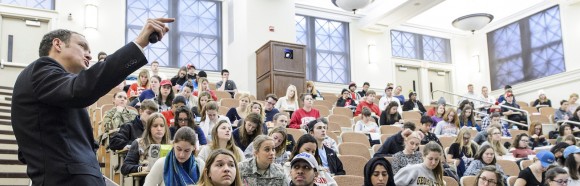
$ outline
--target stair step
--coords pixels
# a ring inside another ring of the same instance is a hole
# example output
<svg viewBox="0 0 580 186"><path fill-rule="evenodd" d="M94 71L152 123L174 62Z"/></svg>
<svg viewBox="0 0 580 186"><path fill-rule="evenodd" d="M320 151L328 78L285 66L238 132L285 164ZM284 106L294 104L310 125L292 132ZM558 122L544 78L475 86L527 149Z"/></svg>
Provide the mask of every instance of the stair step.
<svg viewBox="0 0 580 186"><path fill-rule="evenodd" d="M4 154L0 153L0 159L3 160L18 160L18 155L16 154Z"/></svg>
<svg viewBox="0 0 580 186"><path fill-rule="evenodd" d="M6 177L2 177L2 174L9 173L26 173L26 169L27 169L26 165L3 165L1 166L0 167L0 177L4 178L8 178Z"/></svg>
<svg viewBox="0 0 580 186"><path fill-rule="evenodd" d="M0 185L3 186L9 186L7 185L14 186L28 186L30 181L31 180L26 177L26 178L0 178Z"/></svg>
<svg viewBox="0 0 580 186"><path fill-rule="evenodd" d="M13 131L12 125L8 122L7 124L2 124L2 122L0 122L0 130L3 131Z"/></svg>
<svg viewBox="0 0 580 186"><path fill-rule="evenodd" d="M16 150L18 149L18 145L16 144L2 144L1 146L0 144L0 149L5 150Z"/></svg>
<svg viewBox="0 0 580 186"><path fill-rule="evenodd" d="M15 136L13 135L6 135L0 134L0 139L7 140L16 140Z"/></svg>

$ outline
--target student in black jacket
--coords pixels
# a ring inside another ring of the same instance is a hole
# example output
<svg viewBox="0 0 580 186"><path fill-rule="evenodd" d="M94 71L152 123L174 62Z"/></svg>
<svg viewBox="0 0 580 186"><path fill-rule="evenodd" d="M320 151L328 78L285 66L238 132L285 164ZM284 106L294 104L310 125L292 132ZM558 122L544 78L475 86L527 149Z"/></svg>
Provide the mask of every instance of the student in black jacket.
<svg viewBox="0 0 580 186"><path fill-rule="evenodd" d="M158 112L158 105L152 100L144 100L141 104L139 111L141 115L134 117L136 118L132 121L124 124L120 127L118 132L113 135L110 140L109 145L110 149L115 150L121 150L125 148L128 149L132 142L137 138L141 137L143 132L146 121L152 113Z"/></svg>
<svg viewBox="0 0 580 186"><path fill-rule="evenodd" d="M344 175L346 174L343 168L343 166L335 151L323 144L323 141L327 138L327 134L326 136L328 121L324 118L320 118L307 123L309 134L313 135L317 139L319 150L318 148L320 159L322 164L322 168L328 169L332 174L337 175Z"/></svg>
<svg viewBox="0 0 580 186"><path fill-rule="evenodd" d="M405 136L410 135L415 129L416 128L414 123L410 122L405 122L403 125L402 131L401 131L394 135L388 138L374 155L374 157L380 157L391 156L398 152L403 151L404 147L404 140Z"/></svg>
<svg viewBox="0 0 580 186"><path fill-rule="evenodd" d="M410 94L409 92L409 100L404 103L403 107L403 111L411 111L416 109L417 110L421 112L421 114L423 114L427 111L419 100L417 100L417 95L415 92L411 92Z"/></svg>

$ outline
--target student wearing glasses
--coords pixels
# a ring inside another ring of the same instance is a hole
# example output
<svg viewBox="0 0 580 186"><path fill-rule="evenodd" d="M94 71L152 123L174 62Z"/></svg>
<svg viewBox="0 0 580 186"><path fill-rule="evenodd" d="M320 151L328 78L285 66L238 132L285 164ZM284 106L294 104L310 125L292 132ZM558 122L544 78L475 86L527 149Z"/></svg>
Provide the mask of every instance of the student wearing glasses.
<svg viewBox="0 0 580 186"><path fill-rule="evenodd" d="M534 155L535 153L529 146L529 136L525 133L524 133L517 135L514 139L514 140L512 144L512 149L514 150L511 150L512 153L515 158L526 158L530 155Z"/></svg>
<svg viewBox="0 0 580 186"><path fill-rule="evenodd" d="M267 124L272 122L273 120L274 115L278 114L279 112L279 110L273 106L277 105L276 104L278 100L277 96L274 94L268 94L266 97L265 102L266 102L264 106L265 120L265 121Z"/></svg>
<svg viewBox="0 0 580 186"><path fill-rule="evenodd" d="M501 173L497 170L495 166L484 166L479 173L476 178L475 186L504 186L504 181L502 181Z"/></svg>
<svg viewBox="0 0 580 186"><path fill-rule="evenodd" d="M536 147L541 147L549 145L549 143L544 135L543 136L542 126L541 122L537 121L535 121L529 126L528 135L530 135L530 145L532 148L532 149Z"/></svg>
<svg viewBox="0 0 580 186"><path fill-rule="evenodd" d="M194 121L195 115L191 113L190 108L189 110L186 106L182 106L178 108L177 108L175 112L175 124L169 128L170 132L170 136L173 141L176 131L179 129L186 126L189 127L194 130L197 136L198 141L197 139L198 144L196 144L197 146L202 145L206 145L207 143L204 132L203 131Z"/></svg>
<svg viewBox="0 0 580 186"><path fill-rule="evenodd" d="M552 167L554 168L550 168L546 173L546 179L548 182L547 186L559 186L574 185L572 186L578 185L571 182L570 182L568 173L563 168L559 167Z"/></svg>
<svg viewBox="0 0 580 186"><path fill-rule="evenodd" d="M454 143L450 146L447 155L447 162L456 162L455 165L457 165L457 172L460 178L462 177L465 170L474 159L476 153L478 148L476 144L472 143L470 131L473 129L467 128L462 128L456 138Z"/></svg>

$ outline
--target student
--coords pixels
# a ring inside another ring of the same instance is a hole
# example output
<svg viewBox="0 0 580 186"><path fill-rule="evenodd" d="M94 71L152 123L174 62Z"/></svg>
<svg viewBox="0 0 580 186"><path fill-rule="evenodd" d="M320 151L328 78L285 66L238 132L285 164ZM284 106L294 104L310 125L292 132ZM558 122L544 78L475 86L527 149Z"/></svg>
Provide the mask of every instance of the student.
<svg viewBox="0 0 580 186"><path fill-rule="evenodd" d="M275 106L278 110L283 111L288 111L292 112L298 109L299 108L298 99L296 88L294 85L289 85L287 89L286 94L285 96L279 98Z"/></svg>
<svg viewBox="0 0 580 186"><path fill-rule="evenodd" d="M507 119L514 121L523 123L527 123L527 121L525 115L521 111L515 110L510 109L506 107L501 107L502 111L502 115L507 116ZM520 107L516 102L512 93L509 91L510 92L506 93L505 101L503 104L503 105L513 107L519 109Z"/></svg>
<svg viewBox="0 0 580 186"><path fill-rule="evenodd" d="M290 175L291 179L290 180L289 186L316 186L315 180L318 175L318 169L317 162L314 156L308 153L304 152L299 154L295 156L290 163L291 168Z"/></svg>
<svg viewBox="0 0 580 186"><path fill-rule="evenodd" d="M195 104L196 103L195 96L192 95L193 85L189 81L185 83L184 83L180 90L178 94L179 96L183 96L185 99L187 108L192 108L193 104Z"/></svg>
<svg viewBox="0 0 580 186"><path fill-rule="evenodd" d="M438 138L434 133L430 132L432 127L432 119L428 116L422 116L420 121L421 123L421 125L419 127L419 131L422 132L424 137L421 140L421 145L424 145L431 141L433 141L441 145L441 144Z"/></svg>
<svg viewBox="0 0 580 186"><path fill-rule="evenodd" d="M533 160L534 163L528 167L520 171L519 175L514 185L515 186L530 186L545 185L545 172L548 167L555 162L554 154L548 151L540 151Z"/></svg>
<svg viewBox="0 0 580 186"><path fill-rule="evenodd" d="M232 134L234 139L235 144L243 151L245 151L248 146L254 139L256 137L263 134L262 130L262 126L263 124L260 115L255 113L250 113L244 120L243 126L241 126L234 130Z"/></svg>
<svg viewBox="0 0 580 186"><path fill-rule="evenodd" d="M139 74L138 76L138 80L137 82L132 84L127 92L128 97L132 100L133 99L139 97L142 92L150 88L150 83L149 79L150 79L149 71L146 69L142 69Z"/></svg>
<svg viewBox="0 0 580 186"><path fill-rule="evenodd" d="M232 80L229 79L229 75L230 75L229 71L227 69L223 69L221 72L222 80L216 83L216 86L217 90L221 91L225 91L230 93L232 98L234 98L234 96L237 92L238 91L237 88L236 83Z"/></svg>
<svg viewBox="0 0 580 186"><path fill-rule="evenodd" d="M306 81L306 88L307 86L306 92L307 94L311 94L313 97L313 99L322 100L324 99L320 92L316 89L313 81Z"/></svg>
<svg viewBox="0 0 580 186"><path fill-rule="evenodd" d="M563 142L559 142L550 149L550 152L553 153L555 158L558 165L563 166L565 165L565 158L563 154L564 150L569 146L571 146L567 143Z"/></svg>
<svg viewBox="0 0 580 186"><path fill-rule="evenodd" d="M342 89L341 94L336 103L336 106L339 107L344 107L349 108L354 112L357 106L356 102L349 96L349 90L345 89Z"/></svg>
<svg viewBox="0 0 580 186"><path fill-rule="evenodd" d="M209 85L209 81L208 79L204 77L199 77L198 80L200 85L198 90L194 91L193 94L194 96L198 96L200 92L208 92L213 100L214 101L218 101L217 97L214 91L210 89Z"/></svg>
<svg viewBox="0 0 580 186"><path fill-rule="evenodd" d="M446 157L448 162L452 161L456 162L455 165L457 165L457 172L460 178L462 177L465 170L470 164L474 158L478 148L476 144L472 143L470 131L473 129L466 128L461 129L454 142L449 148L448 152Z"/></svg>
<svg viewBox="0 0 580 186"><path fill-rule="evenodd" d="M287 126L289 122L288 116L284 113L277 113L273 118L273 128L287 128ZM292 134L287 133L286 150L287 151L289 152L293 150L296 142Z"/></svg>
<svg viewBox="0 0 580 186"><path fill-rule="evenodd" d="M367 92L368 94L368 90L370 86L371 85L367 82L364 82L363 85L363 87L361 91L357 92L360 97L366 97Z"/></svg>
<svg viewBox="0 0 580 186"><path fill-rule="evenodd" d="M165 111L170 109L172 104L172 102L175 96L173 90L171 83L169 80L162 80L160 84L159 93L157 96L157 102L160 107L159 111Z"/></svg>
<svg viewBox="0 0 580 186"><path fill-rule="evenodd" d="M187 107L183 106L176 109L174 118L175 124L169 128L170 132L171 139L173 140L176 132L179 129L186 126L192 128L196 133L199 144L196 144L197 146L202 145L206 145L207 143L203 130L195 123L194 119L195 117Z"/></svg>
<svg viewBox="0 0 580 186"><path fill-rule="evenodd" d="M139 116L137 116L131 121L124 124L120 126L119 131L112 136L109 142L109 146L111 150L117 150L128 149L135 139L141 137L145 126L148 119L151 114L158 112L158 105L152 100L146 100L142 102L142 103L139 109Z"/></svg>
<svg viewBox="0 0 580 186"><path fill-rule="evenodd" d="M569 104L567 100L562 100L560 103L560 108L555 111L554 116L554 122L557 122L563 120L569 120L573 116L572 112L571 112L568 110Z"/></svg>
<svg viewBox="0 0 580 186"><path fill-rule="evenodd" d="M131 173L140 172L146 172L150 170L154 162L145 162L149 156L149 148L151 144L170 144L169 131L167 126L165 118L159 113L154 113L148 118L144 132L141 138L137 138L133 142L121 167L121 172L123 175L127 175Z"/></svg>
<svg viewBox="0 0 580 186"><path fill-rule="evenodd" d="M281 166L283 166L285 162L289 161L289 152L286 151L287 139L287 134L285 128L274 128L269 132L268 136L272 137L275 143L275 148L276 152L275 157L275 163ZM250 143L244 152L244 156L248 159L252 157L253 157L253 151L254 151L252 142Z"/></svg>
<svg viewBox="0 0 580 186"><path fill-rule="evenodd" d="M376 157L369 160L364 167L364 186L395 186L394 178L394 174L392 170L391 165L385 158L380 157Z"/></svg>
<svg viewBox="0 0 580 186"><path fill-rule="evenodd" d="M440 104L436 106L436 111L431 118L434 121L431 123L437 124L439 122L443 120L444 116L446 113L445 104Z"/></svg>
<svg viewBox="0 0 580 186"><path fill-rule="evenodd" d="M298 129L305 128L306 124L307 124L311 121L315 120L320 117L320 114L318 110L312 107L313 101L312 95L308 94L303 94L302 97L303 104L303 108L297 109L292 115L290 123L289 128L293 128Z"/></svg>
<svg viewBox="0 0 580 186"><path fill-rule="evenodd" d="M483 131L478 132L473 140L475 142L480 145L488 141L488 131L490 128L494 128L501 129L501 126L499 124L493 123L495 124L491 124L488 128L487 126L486 130L481 130Z"/></svg>
<svg viewBox="0 0 580 186"><path fill-rule="evenodd" d="M206 134L206 139L213 139L211 135L211 130L219 121L224 120L228 121L228 123L229 123L228 119L224 116L218 115L218 108L219 108L216 102L212 101L211 101L207 103L206 103L201 113L201 119L200 126L205 134Z"/></svg>
<svg viewBox="0 0 580 186"><path fill-rule="evenodd" d="M404 147L403 151L398 152L393 155L393 173L395 174L402 168L409 165L422 163L422 156L421 152L417 151L419 147L421 138L419 134L419 132L414 132L405 138Z"/></svg>
<svg viewBox="0 0 580 186"><path fill-rule="evenodd" d="M487 141L482 144L483 145L487 144L493 147L494 147L495 150L498 156L500 156L500 157L507 154L507 150L502 143L501 139L502 135L501 131L497 128L496 127L492 127L487 129Z"/></svg>
<svg viewBox="0 0 580 186"><path fill-rule="evenodd" d="M264 106L265 120L266 123L269 123L273 121L273 116L280 112L279 111L278 109L274 107L278 101L278 99L276 95L274 94L267 94L266 97L265 102L266 102Z"/></svg>
<svg viewBox="0 0 580 186"><path fill-rule="evenodd" d="M466 105L462 110L461 114L459 117L460 123L460 127L473 127L477 129L477 131L481 131L481 127L478 125L477 125L475 120L474 117L475 114L472 107L468 105Z"/></svg>
<svg viewBox="0 0 580 186"><path fill-rule="evenodd" d="M545 180L549 182L548 183L547 186L556 186L569 185L573 186L577 185L577 182L573 182L573 180L568 178L570 178L570 177L566 171L566 170L560 167L552 167L546 172L545 176L546 176Z"/></svg>
<svg viewBox="0 0 580 186"><path fill-rule="evenodd" d="M493 105L492 104L496 102L496 100L493 96L489 95L489 91L488 87L484 86L482 86L481 90L482 94L480 95L479 100L483 100L487 102L478 102L480 101L475 102L477 106L476 105L475 109L480 111L481 112L488 112L489 108Z"/></svg>
<svg viewBox="0 0 580 186"><path fill-rule="evenodd" d="M564 140L565 136L572 135L573 135L572 131L571 126L565 123L563 124L561 124L558 131L559 135L556 139L556 143L561 142Z"/></svg>
<svg viewBox="0 0 580 186"><path fill-rule="evenodd" d="M505 184L504 185L505 179L503 182L502 179L503 179L501 173L497 170L495 166L485 166L479 172L476 177L476 179L475 186L487 186L491 185L500 186L504 186Z"/></svg>
<svg viewBox="0 0 580 186"><path fill-rule="evenodd" d="M274 163L275 149L274 144L275 144L272 138L268 136L264 135L260 135L255 138L253 142L254 148L254 157L243 161L239 163L241 177L245 185L258 185L263 186L285 185L289 183L288 178L284 173L283 169L278 165Z"/></svg>
<svg viewBox="0 0 580 186"><path fill-rule="evenodd" d="M338 157L336 152L332 149L323 144L323 142L326 138L327 127L327 123L324 122L324 118L320 118L309 122L307 125L308 133L314 136L317 141L319 154L322 166L322 168L328 169L332 174L337 175L345 175L345 171L344 171L342 163Z"/></svg>
<svg viewBox="0 0 580 186"><path fill-rule="evenodd" d="M437 135L457 135L457 134L459 130L459 121L456 110L451 108L449 108L444 116L443 121L437 123L434 133Z"/></svg>
<svg viewBox="0 0 580 186"><path fill-rule="evenodd" d="M393 91L393 87L391 86L387 86L385 89L385 93L380 99L378 104L381 111L384 111L390 103L395 102L397 103L397 110L401 115L402 111L402 107L399 101L400 100L395 97L394 98L392 91Z"/></svg>
<svg viewBox="0 0 580 186"><path fill-rule="evenodd" d="M168 127L173 126L176 121L174 120L175 116L175 112L179 107L186 106L186 101L185 97L181 96L177 96L173 99L170 110L168 110L161 112L166 119L167 120L166 122L168 125Z"/></svg>
<svg viewBox="0 0 580 186"><path fill-rule="evenodd" d="M466 170L463 176L473 176L478 174L485 167L490 166L494 166L501 176L495 179L499 182L504 182L505 178L507 178L503 170L499 164L498 165L496 159L497 161L496 153L494 148L488 145L482 145L479 149L474 159L470 164Z"/></svg>
<svg viewBox="0 0 580 186"><path fill-rule="evenodd" d="M525 133L521 133L515 137L513 142L511 151L512 155L516 158L526 158L530 155L534 155L535 153L529 146L529 136Z"/></svg>
<svg viewBox="0 0 580 186"><path fill-rule="evenodd" d="M543 90L539 90L538 93L538 99L536 99L532 105L532 107L537 107L539 111L540 106L541 107L552 107L551 100L547 98L547 97L544 91Z"/></svg>
<svg viewBox="0 0 580 186"><path fill-rule="evenodd" d="M395 87L394 92L394 97L398 98L400 102L400 105L404 105L405 101L404 95L400 94L402 93L402 87L403 86L399 85Z"/></svg>
<svg viewBox="0 0 580 186"><path fill-rule="evenodd" d="M147 99L152 99L156 98L159 93L160 87L160 83L162 79L158 76L157 75L153 75L150 79L150 89L145 90L139 95L139 99L135 101L131 102L132 106L134 106L138 104L138 102L141 102Z"/></svg>
<svg viewBox="0 0 580 186"><path fill-rule="evenodd" d="M382 111L380 117L380 125L386 125L401 124L405 121L402 118L401 114L398 112L399 104L398 102L394 101L388 104L385 110Z"/></svg>
<svg viewBox="0 0 580 186"><path fill-rule="evenodd" d="M240 173L238 165L238 162L234 156L230 151L223 149L218 149L211 152L203 169L201 177L198 183L198 185L202 186L211 185L211 186L215 185L238 186L242 186L242 182L240 177Z"/></svg>
<svg viewBox="0 0 580 186"><path fill-rule="evenodd" d="M568 104L569 102L568 110L569 112L574 113L576 111L580 104L578 103L577 102L577 101L579 97L580 96L576 93L572 93L569 97Z"/></svg>
<svg viewBox="0 0 580 186"><path fill-rule="evenodd" d="M187 82L189 78L187 76L187 68L184 66L179 69L177 74L173 77L170 80L170 81L173 86L177 85L181 86L182 85L186 82Z"/></svg>
<svg viewBox="0 0 580 186"><path fill-rule="evenodd" d="M134 111L127 108L127 94L123 91L119 91L113 95L113 103L115 107L112 108L108 111L104 115L101 127L105 127L103 133L97 139L108 148L109 144L109 137L113 135L118 131L120 126L125 123L129 122L135 118L139 114Z"/></svg>
<svg viewBox="0 0 580 186"><path fill-rule="evenodd" d="M355 92L357 87L356 83L354 82L350 82L348 88L349 92L349 96L353 101L354 99L357 104L358 104L360 99L361 99L360 95Z"/></svg>
<svg viewBox="0 0 580 186"><path fill-rule="evenodd" d="M317 141L315 137L309 134L305 134L300 137L297 142L296 148L291 151L290 159L301 153L307 153L314 156L317 162L318 171L317 169L318 174L315 180L315 184L319 186L335 186L337 185L331 174L329 173L328 169L321 167L322 165L319 154ZM290 162L286 162L283 167L284 167L284 172L286 175L290 175L291 169Z"/></svg>
<svg viewBox="0 0 580 186"><path fill-rule="evenodd" d="M536 147L541 147L549 145L549 143L546 138L543 134L542 125L542 123L538 121L535 121L530 125L528 130L528 134L530 137L530 145L532 148L533 149Z"/></svg>
<svg viewBox="0 0 580 186"><path fill-rule="evenodd" d="M571 178L568 183L570 185L580 185L580 148L576 146L568 146L564 151L565 163L564 168L567 172Z"/></svg>
<svg viewBox="0 0 580 186"><path fill-rule="evenodd" d="M417 95L416 92L410 92L409 95L409 100L404 103L406 104L403 104L403 111L411 111L413 110L418 111L422 114L423 114L427 111L426 110L421 102L417 99Z"/></svg>
<svg viewBox="0 0 580 186"><path fill-rule="evenodd" d="M239 103L238 107L233 107L226 113L226 117L228 117L230 122L231 123L235 126L238 126L238 122L243 118L250 113L250 109L249 105L250 101L250 97L249 94L245 93L238 93L239 95Z"/></svg>
<svg viewBox="0 0 580 186"><path fill-rule="evenodd" d="M433 141L424 146L423 153L423 163L411 165L409 165L403 168L394 176L394 180L396 185L406 185L410 186L427 185L444 185L443 178L443 167L442 163L443 159L443 148Z"/></svg>
<svg viewBox="0 0 580 186"><path fill-rule="evenodd" d="M358 132L366 134L369 139L369 142L371 146L375 144L380 144L380 130L378 126L374 121L375 121L371 116L371 111L369 108L365 107L362 111L362 119L358 121L355 125L355 132Z"/></svg>
<svg viewBox="0 0 580 186"><path fill-rule="evenodd" d="M388 138L374 155L374 157L378 157L391 156L399 152L404 150L404 141L405 137L409 135L414 131L415 131L415 124L411 122L408 122L404 123L401 131L394 135Z"/></svg>
<svg viewBox="0 0 580 186"><path fill-rule="evenodd" d="M212 138L208 144L202 148L198 154L198 157L204 160L210 157L211 152L218 149L224 149L229 151L233 153L235 159L240 162L244 160L243 151L237 146L236 146L234 141L232 137L232 129L230 124L225 120L220 120L216 126L212 128L211 134Z"/></svg>
<svg viewBox="0 0 580 186"><path fill-rule="evenodd" d="M201 92L198 96L196 106L191 107L192 113L196 115L196 117L203 117L203 115L201 115L202 109L204 108L205 104L209 102L212 99L210 94L207 92Z"/></svg>
<svg viewBox="0 0 580 186"><path fill-rule="evenodd" d="M358 116L361 113L362 109L362 108L367 107L372 111L374 117L376 117L380 115L381 113L380 108L374 102L374 101L376 94L374 90L369 90L366 94L364 101L360 101L358 105L354 114L354 116Z"/></svg>
<svg viewBox="0 0 580 186"><path fill-rule="evenodd" d="M193 185L197 183L202 173L202 168L206 166L204 160L195 157L194 152L196 151L197 135L194 130L188 127L183 127L178 129L173 140L173 147L165 157L161 157L155 162L148 175L146 176L144 185Z"/></svg>

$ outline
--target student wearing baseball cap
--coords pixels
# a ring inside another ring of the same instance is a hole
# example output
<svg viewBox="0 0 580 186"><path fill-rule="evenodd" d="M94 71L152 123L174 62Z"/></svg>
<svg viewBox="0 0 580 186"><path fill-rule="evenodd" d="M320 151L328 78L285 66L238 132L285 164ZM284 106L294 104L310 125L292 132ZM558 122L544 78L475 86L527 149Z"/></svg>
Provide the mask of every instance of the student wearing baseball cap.
<svg viewBox="0 0 580 186"><path fill-rule="evenodd" d="M568 184L569 185L580 185L580 172L578 166L580 163L577 159L580 159L580 148L576 146L568 146L564 151L565 165L564 170L565 168L570 177Z"/></svg>
<svg viewBox="0 0 580 186"><path fill-rule="evenodd" d="M289 186L312 186L316 185L314 181L317 176L318 176L318 172L317 167L318 169L317 161L314 155L304 152L297 155L292 159L291 164L291 169L290 173L291 179Z"/></svg>
<svg viewBox="0 0 580 186"><path fill-rule="evenodd" d="M533 159L534 163L520 172L518 177L514 185L517 186L526 186L545 185L545 172L549 166L555 163L555 156L551 152L546 150L547 151L541 151L536 154L536 158ZM536 179L540 177L540 180Z"/></svg>

